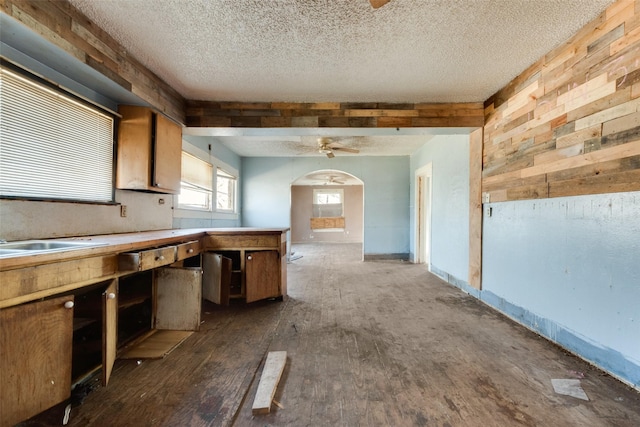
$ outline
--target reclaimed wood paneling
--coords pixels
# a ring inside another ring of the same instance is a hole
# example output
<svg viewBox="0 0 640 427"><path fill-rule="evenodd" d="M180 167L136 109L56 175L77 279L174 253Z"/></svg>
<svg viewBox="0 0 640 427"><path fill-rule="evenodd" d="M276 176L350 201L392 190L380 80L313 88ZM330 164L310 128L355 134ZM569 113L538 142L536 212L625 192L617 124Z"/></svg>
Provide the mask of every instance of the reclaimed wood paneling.
<svg viewBox="0 0 640 427"><path fill-rule="evenodd" d="M138 96L156 109L182 124L185 122L185 100L179 93L135 59L117 42L107 33L97 26L66 1L42 0L2 0L1 7L6 14L31 29L45 39L109 78L127 90Z"/></svg>
<svg viewBox="0 0 640 427"><path fill-rule="evenodd" d="M482 175L482 152L483 130L481 127L470 134L470 147L469 154L470 158L469 181L469 257L469 284L475 288L481 289L482 249L482 191L481 187Z"/></svg>
<svg viewBox="0 0 640 427"><path fill-rule="evenodd" d="M483 175L482 190L491 202L640 190L638 155L640 148L640 2L632 0L619 0L581 30L570 40L545 56L485 102L485 119L483 153Z"/></svg>
<svg viewBox="0 0 640 427"><path fill-rule="evenodd" d="M362 127L370 128L395 127L482 127L484 123L483 103L445 103L423 104L357 103L286 103L280 102L264 103L215 102L209 101L188 101L186 111L186 125L190 127Z"/></svg>

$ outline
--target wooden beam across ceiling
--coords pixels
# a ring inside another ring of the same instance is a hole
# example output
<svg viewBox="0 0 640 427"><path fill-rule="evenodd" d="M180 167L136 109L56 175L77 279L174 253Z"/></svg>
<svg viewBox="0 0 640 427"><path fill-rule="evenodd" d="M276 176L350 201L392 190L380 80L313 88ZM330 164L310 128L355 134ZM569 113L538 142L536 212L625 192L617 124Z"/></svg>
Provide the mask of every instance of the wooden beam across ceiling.
<svg viewBox="0 0 640 427"><path fill-rule="evenodd" d="M246 102L229 102L187 101L186 116L186 127L234 127L271 128L275 127L366 128L400 127L404 128L427 127L482 127L484 123L484 114L483 103L345 103L333 102L311 103L261 102L254 103Z"/></svg>

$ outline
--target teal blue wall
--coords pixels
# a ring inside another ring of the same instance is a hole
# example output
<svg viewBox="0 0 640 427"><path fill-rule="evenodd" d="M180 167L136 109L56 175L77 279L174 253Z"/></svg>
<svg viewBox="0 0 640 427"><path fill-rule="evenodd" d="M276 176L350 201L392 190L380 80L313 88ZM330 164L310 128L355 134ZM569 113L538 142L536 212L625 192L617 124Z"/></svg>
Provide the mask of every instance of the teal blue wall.
<svg viewBox="0 0 640 427"><path fill-rule="evenodd" d="M408 156L382 157L350 156L344 155L329 159L324 157L276 158L242 158L242 225L253 227L290 227L290 186L292 182L310 172L326 169L340 170L353 175L364 182L364 255L387 255L391 254L409 256L409 160Z"/></svg>
<svg viewBox="0 0 640 427"><path fill-rule="evenodd" d="M469 135L444 135L434 137L411 157L410 168L411 195L410 208L410 245L414 259L416 221L415 216L415 171L432 162L432 212L431 235L431 266L433 272L443 272L450 276L464 281L468 280L469 247Z"/></svg>
<svg viewBox="0 0 640 427"><path fill-rule="evenodd" d="M482 299L527 326L640 389L640 192L635 192L484 204L483 283Z"/></svg>

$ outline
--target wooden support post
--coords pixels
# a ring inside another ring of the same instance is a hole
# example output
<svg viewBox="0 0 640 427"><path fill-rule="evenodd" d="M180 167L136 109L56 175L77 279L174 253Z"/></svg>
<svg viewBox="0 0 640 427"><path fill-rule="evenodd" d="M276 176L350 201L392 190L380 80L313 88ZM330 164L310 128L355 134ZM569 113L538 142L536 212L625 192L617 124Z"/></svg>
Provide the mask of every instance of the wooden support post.
<svg viewBox="0 0 640 427"><path fill-rule="evenodd" d="M482 259L482 166L483 140L483 128L479 128L470 134L470 168L469 173L470 183L469 228L469 284L478 290L482 289L481 281Z"/></svg>

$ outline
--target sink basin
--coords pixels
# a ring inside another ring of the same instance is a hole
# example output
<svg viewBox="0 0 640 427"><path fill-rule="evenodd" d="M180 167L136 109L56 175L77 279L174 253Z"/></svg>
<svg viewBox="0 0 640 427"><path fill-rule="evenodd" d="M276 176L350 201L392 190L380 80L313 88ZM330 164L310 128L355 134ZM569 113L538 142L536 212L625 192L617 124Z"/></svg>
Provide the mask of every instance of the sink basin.
<svg viewBox="0 0 640 427"><path fill-rule="evenodd" d="M0 244L0 258L35 255L38 254L82 249L104 245L106 243L99 243L87 241L64 241L42 240L30 240L28 241L22 241L3 243Z"/></svg>

